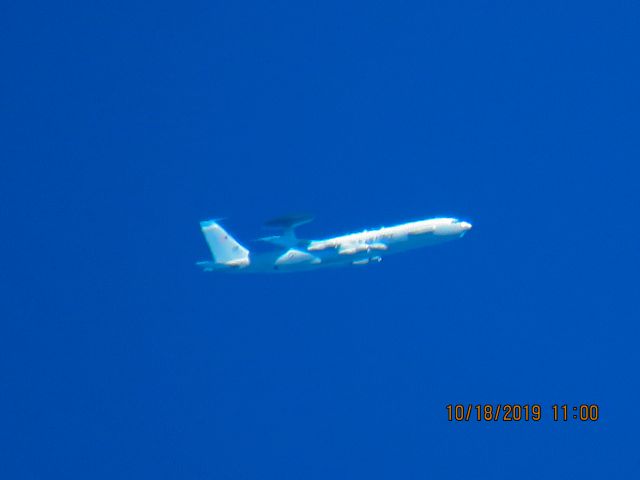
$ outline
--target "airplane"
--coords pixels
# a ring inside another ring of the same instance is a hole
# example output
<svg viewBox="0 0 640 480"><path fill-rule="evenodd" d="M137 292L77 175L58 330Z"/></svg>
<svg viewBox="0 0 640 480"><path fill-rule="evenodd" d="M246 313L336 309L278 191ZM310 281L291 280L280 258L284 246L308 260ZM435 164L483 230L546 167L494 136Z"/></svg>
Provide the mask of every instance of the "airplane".
<svg viewBox="0 0 640 480"><path fill-rule="evenodd" d="M267 221L264 226L281 229L280 235L264 237L257 240L269 243L273 248L269 251L261 253L251 252L237 241L220 225L219 220L209 220L200 222L200 227L213 257L213 261L200 261L195 263L206 272L217 271L250 273L255 272L269 273L302 271L334 266L361 265L380 262L383 256L462 238L473 227L470 223L453 218L435 218L416 221L317 240L306 240L298 238L294 229L313 220L311 215L288 215Z"/></svg>

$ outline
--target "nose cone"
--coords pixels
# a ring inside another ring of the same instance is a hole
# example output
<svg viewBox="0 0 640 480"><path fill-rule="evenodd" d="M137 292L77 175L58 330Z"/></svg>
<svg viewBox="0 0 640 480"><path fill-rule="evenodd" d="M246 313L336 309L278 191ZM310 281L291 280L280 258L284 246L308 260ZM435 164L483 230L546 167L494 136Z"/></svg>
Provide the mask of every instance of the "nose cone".
<svg viewBox="0 0 640 480"><path fill-rule="evenodd" d="M462 221L464 222L460 222L460 226L465 232L471 229L472 228L472 224Z"/></svg>

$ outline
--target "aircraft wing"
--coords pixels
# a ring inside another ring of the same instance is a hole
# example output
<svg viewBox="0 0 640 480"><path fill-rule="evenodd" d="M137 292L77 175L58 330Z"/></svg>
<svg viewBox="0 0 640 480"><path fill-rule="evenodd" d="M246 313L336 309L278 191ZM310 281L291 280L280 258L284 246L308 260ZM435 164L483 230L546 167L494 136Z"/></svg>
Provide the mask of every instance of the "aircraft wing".
<svg viewBox="0 0 640 480"><path fill-rule="evenodd" d="M365 242L361 243L357 243L349 244L351 243L341 244L337 252L341 255L351 255L356 254L361 252L380 251L387 250L388 246L381 242Z"/></svg>

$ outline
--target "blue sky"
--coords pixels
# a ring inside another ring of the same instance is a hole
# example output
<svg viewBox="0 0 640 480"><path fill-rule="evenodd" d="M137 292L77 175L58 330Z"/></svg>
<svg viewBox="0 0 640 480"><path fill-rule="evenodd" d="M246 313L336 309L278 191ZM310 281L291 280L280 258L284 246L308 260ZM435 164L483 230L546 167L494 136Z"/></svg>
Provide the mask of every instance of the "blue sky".
<svg viewBox="0 0 640 480"><path fill-rule="evenodd" d="M2 234L0 369L1 379L0 477L7 478L162 478L214 479L385 478L632 478L640 473L638 446L638 256L639 9L630 2L268 2L158 2L71 2L3 5L0 17L3 45L0 186ZM193 263L209 256L197 222L218 215L239 240L262 237L261 221L280 214L312 211L317 220L299 231L310 238L443 214L471 220L475 229L462 241L385 259L380 265L293 275L233 276L202 274ZM545 417L538 423L449 423L444 406L450 403L540 403ZM602 418L596 423L552 422L550 405L598 403Z"/></svg>

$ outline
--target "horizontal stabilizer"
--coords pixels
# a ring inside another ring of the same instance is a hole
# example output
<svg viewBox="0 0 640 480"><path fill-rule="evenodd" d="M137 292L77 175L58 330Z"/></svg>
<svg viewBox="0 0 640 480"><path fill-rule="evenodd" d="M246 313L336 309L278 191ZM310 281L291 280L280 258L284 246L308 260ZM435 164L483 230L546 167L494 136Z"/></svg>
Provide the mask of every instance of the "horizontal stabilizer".
<svg viewBox="0 0 640 480"><path fill-rule="evenodd" d="M251 263L250 262L248 258L240 258L232 260L231 260L224 262L224 265L231 267L243 267L247 266Z"/></svg>

